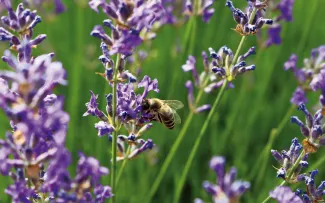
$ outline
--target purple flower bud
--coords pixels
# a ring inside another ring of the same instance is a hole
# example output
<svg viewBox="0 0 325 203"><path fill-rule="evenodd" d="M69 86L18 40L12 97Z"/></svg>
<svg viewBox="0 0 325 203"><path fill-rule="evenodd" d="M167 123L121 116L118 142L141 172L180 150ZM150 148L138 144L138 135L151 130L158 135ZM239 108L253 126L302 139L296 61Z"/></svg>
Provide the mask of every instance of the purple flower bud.
<svg viewBox="0 0 325 203"><path fill-rule="evenodd" d="M280 163L282 163L283 159L282 155L277 151L272 149L271 152L273 157Z"/></svg>

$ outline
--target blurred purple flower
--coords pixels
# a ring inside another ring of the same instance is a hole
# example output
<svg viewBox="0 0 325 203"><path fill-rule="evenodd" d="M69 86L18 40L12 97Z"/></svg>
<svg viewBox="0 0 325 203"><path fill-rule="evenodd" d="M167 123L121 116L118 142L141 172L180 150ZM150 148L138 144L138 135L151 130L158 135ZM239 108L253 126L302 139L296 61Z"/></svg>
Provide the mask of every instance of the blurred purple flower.
<svg viewBox="0 0 325 203"><path fill-rule="evenodd" d="M60 62L52 62L53 53L32 58L32 52L31 48L42 41L42 37L31 40L33 28L41 19L35 12L23 8L21 3L15 13L11 7L10 1L2 1L8 10L9 15L2 17L3 23L19 34L24 40L20 42L17 37L0 27L0 38L4 41L11 41L11 48L18 50L18 58L15 57L7 50L2 59L12 70L0 71L0 108L3 109L10 121L12 132L6 134L6 140L0 140L0 173L11 177L15 183L6 189L6 193L12 196L13 202L30 202L39 199L39 193L46 194L50 202L89 202L89 193L99 186L99 177L108 173L104 168L100 167L98 161L93 158L86 158L82 155L76 178L71 179L67 169L71 161L71 155L64 146L69 119L69 115L63 109L63 97L53 94L53 90L58 84L65 85L66 72ZM109 198L107 185L104 190L97 190L96 198L103 196L98 202L104 203L104 198ZM96 99L92 100L92 105L96 105Z"/></svg>
<svg viewBox="0 0 325 203"><path fill-rule="evenodd" d="M292 21L293 17L292 19L293 5L295 0L280 0L280 1L277 5L276 7L279 11L280 9L281 14L282 15L278 16L277 21L283 20L286 21Z"/></svg>
<svg viewBox="0 0 325 203"><path fill-rule="evenodd" d="M30 200L35 194L33 190L26 187L27 186L27 182L25 180L21 180L19 181L15 181L15 183L11 185L6 189L5 188L5 193L11 196L12 198L12 202L15 203L21 203L19 202L28 203L32 203L32 201Z"/></svg>
<svg viewBox="0 0 325 203"><path fill-rule="evenodd" d="M289 187L285 186L279 186L274 189L275 190L270 191L269 196L278 201L278 203L304 203L300 198L300 197L295 194Z"/></svg>
<svg viewBox="0 0 325 203"><path fill-rule="evenodd" d="M0 41L9 41L10 43L11 49L17 50L19 54L20 61L24 61L29 62L31 59L31 49L39 44L46 38L46 34L41 34L36 37L32 40L33 34L33 29L37 24L41 22L41 16L36 15L36 11L32 11L24 8L22 3L18 5L16 12L15 13L11 5L10 0L3 0L1 3L5 6L8 11L8 16L2 16L1 18L2 24L12 30L16 33L20 34L16 36L3 27L0 27Z"/></svg>
<svg viewBox="0 0 325 203"><path fill-rule="evenodd" d="M214 7L213 9L212 7L215 1L216 0L207 0L201 1L199 5L197 6L200 8L193 8L193 4L192 4L191 0L187 0L184 7L184 15L189 16L194 16L192 15L198 16L202 16L203 21L206 23L208 23L213 15L215 11Z"/></svg>
<svg viewBox="0 0 325 203"><path fill-rule="evenodd" d="M231 202L235 200L238 200L240 196L242 196L250 187L250 183L245 181L238 180L236 181L237 172L236 168L232 167L228 173L225 172L225 158L220 156L216 156L211 159L210 164L210 168L212 169L216 172L217 178L217 184L212 184L208 181L204 181L203 186L204 189L212 196L213 200L214 203L225 202ZM196 198L195 202L204 202L201 200Z"/></svg>
<svg viewBox="0 0 325 203"><path fill-rule="evenodd" d="M311 58L306 58L303 60L304 64L302 68L297 68L297 56L294 54L292 54L287 62L285 62L284 67L285 70L289 70L293 72L298 82L298 87L296 90L296 92L291 100L292 104L297 104L297 97L293 98L298 94L302 102L303 100L307 101L307 97L303 99L302 95L306 94L306 91L311 90L316 91L321 89L321 94L319 99L321 104L324 106L325 104L324 98L325 92L325 70L324 72L325 64L325 46L323 45L317 48L311 50ZM299 87L299 92L297 91Z"/></svg>
<svg viewBox="0 0 325 203"><path fill-rule="evenodd" d="M294 138L291 143L290 149L287 151L283 150L280 152L276 150L271 150L272 155L278 163L282 166L277 172L277 177L280 178L285 179L290 177L287 177L287 173L292 167L298 158L300 154L303 149L303 147L299 142L297 138ZM306 168L308 166L307 157L308 159L308 154L306 154L299 163L299 166L295 169L294 174L297 176L300 172L302 168Z"/></svg>
<svg viewBox="0 0 325 203"><path fill-rule="evenodd" d="M280 34L282 29L280 24L273 24L273 25L269 27L268 32L268 38L265 43L267 47L271 46L273 44L278 45L282 43L282 40Z"/></svg>
<svg viewBox="0 0 325 203"><path fill-rule="evenodd" d="M307 101L308 101L306 97L305 92L301 87L297 87L290 101L293 104L297 105L297 106L302 103L307 103Z"/></svg>

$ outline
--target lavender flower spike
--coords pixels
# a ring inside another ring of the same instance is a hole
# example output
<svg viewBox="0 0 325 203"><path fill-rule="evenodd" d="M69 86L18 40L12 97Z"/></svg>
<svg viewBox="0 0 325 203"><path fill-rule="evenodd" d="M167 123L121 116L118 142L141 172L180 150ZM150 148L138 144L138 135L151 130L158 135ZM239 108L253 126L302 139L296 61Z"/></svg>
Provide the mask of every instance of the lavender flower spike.
<svg viewBox="0 0 325 203"><path fill-rule="evenodd" d="M217 76L218 77L231 81L235 79L237 75L240 75L246 73L244 72L255 70L255 65L247 65L245 59L249 56L253 54L255 54L255 47L251 47L248 51L248 52L243 55L239 56L237 61L233 64L235 65L231 67L230 66L233 62L233 58L234 56L232 50L225 46L224 46L220 48L218 52L211 48L209 48L210 56L212 59L212 70Z"/></svg>
<svg viewBox="0 0 325 203"><path fill-rule="evenodd" d="M216 156L211 159L210 164L210 168L214 170L216 172L217 178L217 184L212 184L208 181L204 181L203 186L206 191L212 196L214 203L223 202L231 202L236 200L248 190L250 186L250 183L245 181L235 181L237 173L236 168L232 167L228 173L225 172L225 158L220 156ZM195 202L204 202L201 200L196 198Z"/></svg>
<svg viewBox="0 0 325 203"><path fill-rule="evenodd" d="M325 138L321 122L323 118L322 111L322 109L318 110L313 117L312 115L311 115L304 104L303 103L299 105L298 110L302 111L305 114L306 118L306 123L303 123L299 118L295 116L291 117L291 122L296 124L300 127L302 135L303 135L307 138L303 141L304 150L308 153L313 153L317 151L318 147L325 145Z"/></svg>
<svg viewBox="0 0 325 203"><path fill-rule="evenodd" d="M287 62L285 62L284 67L286 71L288 70L293 72L297 81L299 85L296 90L291 100L291 103L298 105L302 102L304 103L308 100L304 95L311 90L315 91L320 90L321 94L319 100L321 105L325 107L325 102L324 98L325 92L325 71L323 70L325 66L325 46L323 45L317 48L312 49L310 58L306 58L303 60L304 64L302 68L298 68L297 65L298 57L294 54L292 54Z"/></svg>
<svg viewBox="0 0 325 203"><path fill-rule="evenodd" d="M281 152L272 149L271 152L273 156L279 163L282 167L278 169L277 173L277 177L279 178L286 179L286 180L290 177L287 177L287 173L292 167L298 158L302 150L303 146L299 143L297 138L293 138L290 148L288 151L282 150ZM306 154L302 159L299 164L299 165L295 170L292 178L294 180L299 174L302 168L306 168L308 166L307 157L308 159L308 154ZM290 181L292 180L287 180Z"/></svg>
<svg viewBox="0 0 325 203"><path fill-rule="evenodd" d="M255 15L253 20L250 24L249 22L249 18L250 20L252 13L253 15L253 6L257 9L263 9L267 6L262 4L258 3L260 1L248 1L248 6L249 6L246 13L239 9L234 7L232 1L228 0L226 2L226 6L230 9L233 14L233 17L237 24L236 28L234 30L243 36L246 36L257 33L265 24L268 25L272 25L273 21L272 19L266 19L262 17L257 18Z"/></svg>
<svg viewBox="0 0 325 203"><path fill-rule="evenodd" d="M61 62L52 62L53 53L33 57L31 48L43 41L45 35L40 35L32 40L33 29L40 21L40 17L36 13L24 8L21 3L15 13L8 0L1 1L8 10L9 15L1 18L4 24L19 33L19 39L4 29L0 27L0 38L5 41L10 41L12 49L18 51L18 57L14 56L7 50L1 59L10 66L12 70L0 70L0 108L4 111L10 122L12 129L6 135L6 139L0 141L0 174L11 177L13 183L4 191L12 197L12 202L24 202L41 201L40 196L49 198L45 201L56 202L95 202L102 203L112 195L108 186L102 186L98 183L100 177L108 174L108 170L100 166L96 159L81 155L76 178L72 179L69 174L68 167L71 162L71 155L65 147L69 116L63 109L64 102L63 97L53 94L53 89L58 85L66 85L66 73ZM99 114L96 110L96 98L93 98L89 106L89 113ZM92 197L93 192L97 197Z"/></svg>
<svg viewBox="0 0 325 203"><path fill-rule="evenodd" d="M134 49L138 46L145 40L151 39L155 37L151 30L154 23L159 21L165 14L165 10L161 1L160 0L135 2L119 0L108 3L104 0L91 0L88 5L98 13L98 7L101 7L103 11L110 19L104 20L103 25L111 31L112 37L105 33L104 29L100 26L96 26L91 33L91 35L100 39L109 47L109 55L111 55L119 53L126 56L131 55Z"/></svg>
<svg viewBox="0 0 325 203"><path fill-rule="evenodd" d="M309 171L309 175L305 174L302 174L298 177L298 181L305 182L307 190L307 192L302 192L302 191L298 189L296 193L298 195L305 201L303 202L311 203L316 202L320 200L323 200L323 197L325 193L325 181L322 181L317 188L315 182L315 177L318 173L318 169L317 169L310 172Z"/></svg>
<svg viewBox="0 0 325 203"><path fill-rule="evenodd" d="M17 33L22 37L17 36L9 31L3 27L0 28L0 41L9 41L11 48L18 51L20 60L25 60L29 62L31 58L31 49L39 44L46 38L45 34L38 35L36 38L32 39L33 35L33 30L36 25L41 22L41 16L36 15L36 11L32 11L24 8L22 3L18 5L16 12L15 13L13 8L12 8L10 0L4 0L0 2L5 6L8 11L8 16L2 16L1 18L2 24Z"/></svg>

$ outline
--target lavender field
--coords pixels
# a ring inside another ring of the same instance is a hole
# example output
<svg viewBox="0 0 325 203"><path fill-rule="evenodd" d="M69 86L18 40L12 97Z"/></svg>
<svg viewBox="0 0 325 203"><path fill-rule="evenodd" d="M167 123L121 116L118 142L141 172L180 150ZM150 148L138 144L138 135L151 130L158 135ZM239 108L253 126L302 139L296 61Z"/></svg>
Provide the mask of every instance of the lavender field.
<svg viewBox="0 0 325 203"><path fill-rule="evenodd" d="M207 0L0 0L0 48L2 55L0 74L0 202L27 203L150 203L239 203L243 202L256 203L276 202L283 203L325 203L325 121L325 31L324 20L325 1L319 0L305 1L299 0Z"/></svg>

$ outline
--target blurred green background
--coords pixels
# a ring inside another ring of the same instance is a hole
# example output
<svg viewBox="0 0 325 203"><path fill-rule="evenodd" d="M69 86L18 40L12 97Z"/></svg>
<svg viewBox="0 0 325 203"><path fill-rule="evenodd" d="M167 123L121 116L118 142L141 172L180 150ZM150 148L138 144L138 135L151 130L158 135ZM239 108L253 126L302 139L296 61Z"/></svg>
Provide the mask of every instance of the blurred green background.
<svg viewBox="0 0 325 203"><path fill-rule="evenodd" d="M244 195L241 202L261 202L280 180L275 178L276 171L272 166L278 166L269 153L263 158L267 163L265 172L257 160L268 140L271 129L278 125L290 107L290 98L296 86L296 82L292 74L283 70L283 64L293 52L299 56L299 66L304 57L309 57L311 48L325 44L325 34L324 17L325 1L321 0L296 1L293 13L294 21L283 25L282 35L283 44L265 49L257 46L257 54L249 59L249 63L256 63L257 70L236 79L235 88L227 91L217 111L201 144L185 184L181 202L193 202L194 198L199 197L211 203L211 199L202 188L202 181L207 180L215 182L215 173L207 166L212 155L224 155L227 159L227 167L237 166L239 178L251 181L252 186L249 192ZM66 0L67 11L53 18L49 12L42 12L48 17L43 17L43 22L36 27L36 33L46 33L48 37L46 41L33 55L48 52L55 52L57 61L61 61L68 72L68 86L58 88L56 93L65 95L65 109L71 116L67 141L67 146L74 156L74 163L76 163L78 151L83 151L86 155L96 157L105 166L110 166L110 144L105 137L99 138L94 127L96 119L82 116L86 109L85 104L89 99L89 90L93 90L99 97L100 106L104 107L105 81L94 72L104 71L101 63L97 59L100 54L99 41L89 35L94 25L99 24L106 18L103 14L97 14L88 7L86 0ZM179 113L184 121L189 112L184 85L185 81L193 76L189 73L184 73L181 68L187 57L184 52L175 54L176 46L181 41L185 31L184 27L178 28L167 25L160 30L156 39L150 45L153 56L142 62L143 74L159 80L160 93L157 97L164 99L178 99L186 105ZM157 153L151 152L127 163L125 171L118 185L118 202L140 202L147 194L182 126L177 126L173 131L157 123L145 134L145 138L152 138L158 147ZM235 26L230 10L224 6L225 0L217 0L214 6L216 11L209 24L204 24L200 18L196 19L198 23L193 54L197 59L198 68L202 70L201 52L211 47L218 49L225 44L235 51L240 40L240 36L230 29ZM207 114L203 113L195 116L183 142L178 150L156 195L153 202L171 202L174 194L174 190L195 140ZM288 122L273 144L272 148L281 150L289 147L292 138L297 137L302 140L298 127ZM10 202L2 191L10 182L9 177L0 177L0 202ZM0 135L2 138L10 126L2 111L0 117ZM325 155L322 148L318 153L310 156L310 167ZM243 51L256 44L256 37L249 37L244 46ZM213 103L217 93L205 95L202 103ZM317 178L319 182L325 179L324 163L319 166L320 174ZM309 109L317 102L318 93L309 96ZM236 7L243 7L247 1L241 0L234 0ZM302 113L294 110L293 114L303 118ZM102 182L109 185L109 178L105 177ZM157 158L156 164L151 160Z"/></svg>

